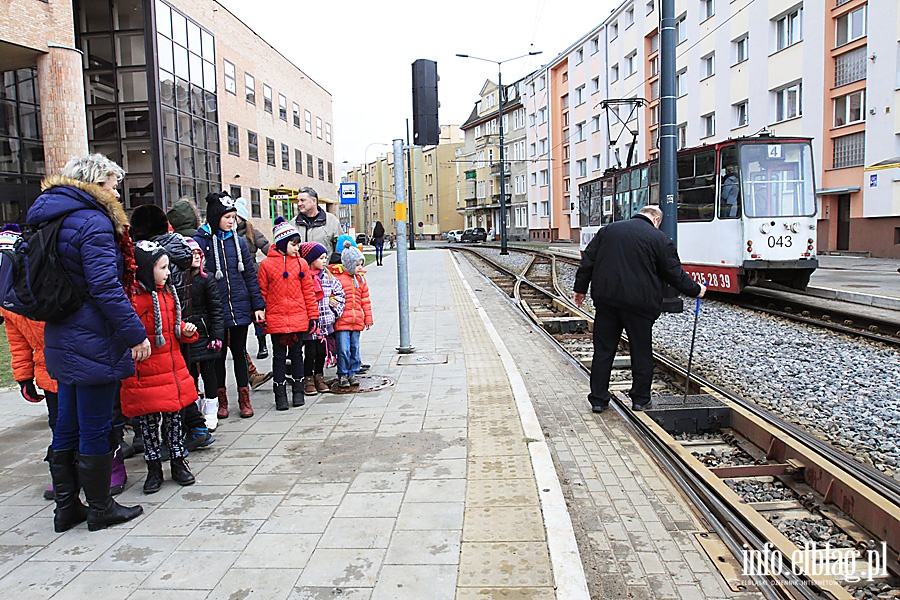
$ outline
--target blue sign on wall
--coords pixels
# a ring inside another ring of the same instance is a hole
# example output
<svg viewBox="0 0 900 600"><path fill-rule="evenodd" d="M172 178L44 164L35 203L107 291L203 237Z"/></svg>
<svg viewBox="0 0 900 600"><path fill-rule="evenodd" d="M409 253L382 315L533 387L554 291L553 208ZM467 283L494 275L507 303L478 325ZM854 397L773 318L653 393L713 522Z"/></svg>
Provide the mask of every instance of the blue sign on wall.
<svg viewBox="0 0 900 600"><path fill-rule="evenodd" d="M342 182L339 187L340 197L340 204L345 205L351 205L358 204L358 184L355 182Z"/></svg>

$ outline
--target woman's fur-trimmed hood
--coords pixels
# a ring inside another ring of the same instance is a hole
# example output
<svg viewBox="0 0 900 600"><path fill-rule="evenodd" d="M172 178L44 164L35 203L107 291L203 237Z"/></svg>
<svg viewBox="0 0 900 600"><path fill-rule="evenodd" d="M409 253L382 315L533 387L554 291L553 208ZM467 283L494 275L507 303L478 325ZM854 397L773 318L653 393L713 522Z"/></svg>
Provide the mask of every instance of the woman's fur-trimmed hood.
<svg viewBox="0 0 900 600"><path fill-rule="evenodd" d="M117 237L121 237L125 232L128 225L128 219L122 204L111 191L104 189L100 185L86 183L81 181L55 175L44 179L40 185L43 192L55 187L70 186L83 191L92 196L104 210L112 223Z"/></svg>

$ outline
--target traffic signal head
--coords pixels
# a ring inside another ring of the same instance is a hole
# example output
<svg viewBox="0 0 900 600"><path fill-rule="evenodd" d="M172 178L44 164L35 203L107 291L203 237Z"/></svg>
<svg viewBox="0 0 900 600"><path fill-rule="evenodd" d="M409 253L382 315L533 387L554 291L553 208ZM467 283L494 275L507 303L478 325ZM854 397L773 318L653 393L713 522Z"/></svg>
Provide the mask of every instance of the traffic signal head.
<svg viewBox="0 0 900 600"><path fill-rule="evenodd" d="M421 146L438 145L440 136L440 127L438 123L438 78L436 62L425 59L418 59L412 65L412 89L414 129L413 144Z"/></svg>

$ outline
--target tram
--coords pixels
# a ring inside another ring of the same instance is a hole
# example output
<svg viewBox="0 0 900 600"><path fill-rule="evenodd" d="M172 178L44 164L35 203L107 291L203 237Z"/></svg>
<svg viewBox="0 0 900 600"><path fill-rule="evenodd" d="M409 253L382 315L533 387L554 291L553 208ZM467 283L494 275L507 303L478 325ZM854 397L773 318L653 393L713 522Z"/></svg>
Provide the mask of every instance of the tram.
<svg viewBox="0 0 900 600"><path fill-rule="evenodd" d="M812 148L810 138L786 138L762 134L679 151L677 155L678 189L678 252L686 271L697 281L706 281L710 291L738 293L745 287L767 280L801 290L806 288L811 274L818 266L816 255L816 203ZM601 227L612 222L629 218L647 204L659 204L659 161L655 160L627 168L607 170L602 177L579 185L581 251Z"/></svg>

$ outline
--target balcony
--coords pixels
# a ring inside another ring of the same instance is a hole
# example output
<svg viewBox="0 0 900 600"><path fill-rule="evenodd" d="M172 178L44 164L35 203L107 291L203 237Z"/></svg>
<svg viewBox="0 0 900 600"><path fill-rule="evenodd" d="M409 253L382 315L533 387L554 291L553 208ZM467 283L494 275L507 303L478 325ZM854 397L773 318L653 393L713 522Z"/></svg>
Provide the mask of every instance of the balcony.
<svg viewBox="0 0 900 600"><path fill-rule="evenodd" d="M465 208L470 210L473 209L477 208L478 204L478 200L473 198L474 199L471 199L467 198L465 202Z"/></svg>
<svg viewBox="0 0 900 600"><path fill-rule="evenodd" d="M500 163L495 163L491 165L491 176L495 176L500 174ZM510 163L506 160L504 164L505 168L504 173L509 176L510 173Z"/></svg>

